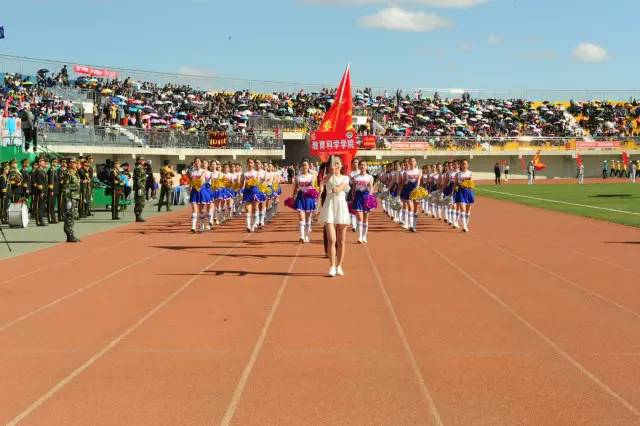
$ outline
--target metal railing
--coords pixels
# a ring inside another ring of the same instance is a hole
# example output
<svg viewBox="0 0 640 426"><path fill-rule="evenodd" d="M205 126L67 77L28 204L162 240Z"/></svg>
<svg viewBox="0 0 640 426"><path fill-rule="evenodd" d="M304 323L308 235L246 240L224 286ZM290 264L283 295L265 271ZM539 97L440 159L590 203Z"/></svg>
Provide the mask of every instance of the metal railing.
<svg viewBox="0 0 640 426"><path fill-rule="evenodd" d="M40 131L47 146L64 145L93 145L117 147L134 147L188 149L244 149L248 150L259 149L282 149L283 145L282 139L275 136L274 132L260 131L247 134L236 133L227 135L227 143L223 146L210 146L210 132L190 132L167 129L141 129L128 127L112 126L102 127L78 125L51 125L46 123L40 125Z"/></svg>
<svg viewBox="0 0 640 426"><path fill-rule="evenodd" d="M495 152L521 150L568 151L596 149L615 150L626 149L633 150L640 149L640 137L632 137L589 138L567 137L531 137L501 138L483 137L473 138L455 137L393 136L389 137L377 136L375 149L391 151L466 151ZM585 143L581 148L580 143Z"/></svg>
<svg viewBox="0 0 640 426"><path fill-rule="evenodd" d="M354 85L353 92L369 88L372 96L393 95L400 89L403 96L408 95L414 97L419 89L423 97L432 97L437 92L443 98L459 97L466 91L476 98L518 99L558 101L567 101L572 99L576 101L604 100L619 101L626 101L632 98L640 99L640 89L488 89L466 88L392 87L370 85L362 86ZM137 80L164 84L168 83L185 84L201 90L238 91L247 90L251 92L272 93L295 93L301 90L308 92L318 92L325 88L334 88L339 77L339 70L330 83L319 84L231 78L214 76L193 75L188 73L158 72L92 64L85 64L116 71L121 79L128 77ZM22 74L35 75L38 69L45 68L56 74L66 64L71 75L73 62L8 55L0 55L0 72L18 72ZM353 68L353 74L357 83L357 68Z"/></svg>

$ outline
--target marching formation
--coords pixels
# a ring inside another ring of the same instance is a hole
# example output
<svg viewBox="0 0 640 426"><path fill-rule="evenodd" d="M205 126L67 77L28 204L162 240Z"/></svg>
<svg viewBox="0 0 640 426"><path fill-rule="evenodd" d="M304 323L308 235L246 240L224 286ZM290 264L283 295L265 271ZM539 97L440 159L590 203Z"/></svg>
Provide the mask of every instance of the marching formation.
<svg viewBox="0 0 640 426"><path fill-rule="evenodd" d="M474 191L475 185L472 172L469 168L468 160L452 161L430 165L426 165L419 169L415 158L408 158L401 162L397 161L387 165L383 174L379 177L378 188L378 195L382 202L383 211L396 223L400 224L403 228L415 233L420 210L426 215L447 223L453 228L468 232L472 206L475 200Z"/></svg>
<svg viewBox="0 0 640 426"><path fill-rule="evenodd" d="M214 160L210 161L196 158L193 162L188 172L190 185L190 202L192 207L191 228L192 233L213 230L215 226L222 225L233 218L241 216L243 209L246 214L246 226L247 232L253 232L267 225L278 211L279 197L281 193L282 172L272 164L251 159L247 160L246 170L238 163L224 163Z"/></svg>

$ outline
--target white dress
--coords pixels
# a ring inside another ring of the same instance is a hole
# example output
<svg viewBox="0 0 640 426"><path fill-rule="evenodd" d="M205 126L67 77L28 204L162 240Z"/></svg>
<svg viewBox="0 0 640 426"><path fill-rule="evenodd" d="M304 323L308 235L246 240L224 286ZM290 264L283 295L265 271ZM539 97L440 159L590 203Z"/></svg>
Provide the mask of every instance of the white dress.
<svg viewBox="0 0 640 426"><path fill-rule="evenodd" d="M319 221L323 223L349 225L351 222L350 214L346 200L346 191L341 191L337 193L333 193L332 189L349 183L349 177L344 175L339 177L331 176L325 185L326 194L326 198L320 213Z"/></svg>

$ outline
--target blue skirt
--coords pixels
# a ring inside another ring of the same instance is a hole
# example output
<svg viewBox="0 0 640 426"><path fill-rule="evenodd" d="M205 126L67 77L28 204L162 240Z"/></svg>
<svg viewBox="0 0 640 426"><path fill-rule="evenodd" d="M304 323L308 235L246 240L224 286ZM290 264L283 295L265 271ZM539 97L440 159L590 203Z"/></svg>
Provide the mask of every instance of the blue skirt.
<svg viewBox="0 0 640 426"><path fill-rule="evenodd" d="M395 183L389 190L389 192L392 198L394 198L398 197L398 187Z"/></svg>
<svg viewBox="0 0 640 426"><path fill-rule="evenodd" d="M412 182L405 184L400 195L401 200L404 201L409 201L411 192L417 187L417 183L416 182L410 183Z"/></svg>
<svg viewBox="0 0 640 426"><path fill-rule="evenodd" d="M215 199L226 200L230 199L234 197L234 193L229 189L227 188L220 188L217 192L217 198Z"/></svg>
<svg viewBox="0 0 640 426"><path fill-rule="evenodd" d="M203 185L199 191L194 188L191 188L190 195L190 202L197 204L207 204L211 203L211 193L210 189Z"/></svg>
<svg viewBox="0 0 640 426"><path fill-rule="evenodd" d="M262 202L266 201L266 196L264 193L260 192L257 186L251 186L253 187L248 187L243 190L243 202L252 202L256 201L258 202Z"/></svg>
<svg viewBox="0 0 640 426"><path fill-rule="evenodd" d="M475 200L474 194L472 190L467 188L459 188L454 194L454 202L457 203L468 205L474 204Z"/></svg>
<svg viewBox="0 0 640 426"><path fill-rule="evenodd" d="M304 196L302 192L298 190L295 200L295 205L294 203L295 210L299 211L308 212L312 212L316 210L316 199L312 197L308 197Z"/></svg>
<svg viewBox="0 0 640 426"><path fill-rule="evenodd" d="M444 196L446 197L451 196L454 190L454 183L452 182L444 188L443 193Z"/></svg>
<svg viewBox="0 0 640 426"><path fill-rule="evenodd" d="M366 207L364 203L365 199L369 194L369 191L367 190L363 190L365 191L355 191L355 194L353 204L353 210L360 212L368 212L371 210L367 208Z"/></svg>

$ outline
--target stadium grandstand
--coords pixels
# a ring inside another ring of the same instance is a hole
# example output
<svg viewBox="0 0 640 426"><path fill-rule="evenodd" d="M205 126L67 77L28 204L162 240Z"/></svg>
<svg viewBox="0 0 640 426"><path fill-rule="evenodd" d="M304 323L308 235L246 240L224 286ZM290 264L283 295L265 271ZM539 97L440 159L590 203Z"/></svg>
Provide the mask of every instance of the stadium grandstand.
<svg viewBox="0 0 640 426"><path fill-rule="evenodd" d="M317 127L333 100L332 86L244 80L99 67L68 65L64 62L0 55L1 100L5 110L2 126L3 146L23 146L19 124L15 123L21 109L28 103L37 118L40 137L38 149L62 154L93 154L99 161L118 156L142 154L157 161L172 157L176 164L198 154L237 159L250 156L282 161L286 159L294 161L307 153L309 132ZM517 171L523 157L533 155L539 150L549 157L547 177L569 177L575 173L573 159L579 151L584 156L587 175L598 176L602 161L617 157L620 149L636 154L640 132L640 102L629 92L550 91L510 92L440 89L392 89L360 87L354 90L354 126L358 134L374 139L376 143L358 154L380 161L411 155L427 158L467 156L475 160L475 170L490 173L495 161L507 161ZM3 158L17 156L15 151L5 151Z"/></svg>

